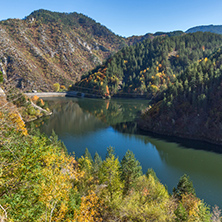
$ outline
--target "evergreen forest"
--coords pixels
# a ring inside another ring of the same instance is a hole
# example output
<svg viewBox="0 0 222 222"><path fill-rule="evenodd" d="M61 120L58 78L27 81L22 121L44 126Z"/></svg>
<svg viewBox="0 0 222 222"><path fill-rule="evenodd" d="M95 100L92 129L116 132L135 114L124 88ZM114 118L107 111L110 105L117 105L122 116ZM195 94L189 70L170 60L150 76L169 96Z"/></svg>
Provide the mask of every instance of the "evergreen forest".
<svg viewBox="0 0 222 222"><path fill-rule="evenodd" d="M179 75L174 83L170 84L167 90L160 95L158 100L144 112L142 116L143 124L141 120L141 128L164 134L173 135L203 140L218 144L221 144L221 120L222 114L221 106L222 90L221 86L222 76L222 49L218 48L214 53L205 58L195 62L188 67Z"/></svg>
<svg viewBox="0 0 222 222"><path fill-rule="evenodd" d="M98 112L92 108L97 105L95 101L91 100L91 109L95 117L100 118L110 125L115 125L117 131L124 124L127 133L127 124L131 126L133 132L137 130L137 126L143 131L204 141L221 145L222 115L222 35L209 32L201 32L212 28L219 33L221 27L197 27L198 32L193 29L185 33L181 31L149 33L143 36L134 36L127 38L120 37L102 25L82 14L74 13L58 13L45 10L37 10L23 20L11 19L0 22L0 130L0 221L5 222L46 222L59 221L76 222L111 221L124 222L128 221L177 222L185 221L222 222L221 211L218 206L210 206L198 197L191 179L184 173L173 190L168 190L166 185L161 182L153 169L145 169L145 175L140 163L132 151L128 150L122 159L117 156L113 147L107 147L107 153L104 159L97 153L92 157L87 148L81 158L69 153L64 144L53 131L49 137L41 133L32 123L27 127L27 123L52 113L45 101L37 96L29 97L22 92L36 90L41 91L53 90L59 92L68 90L94 97L100 97L106 99ZM119 107L117 103L110 104L110 97L142 98L146 99L137 109L143 110L139 113L135 112L125 116L123 112L131 106ZM132 117L137 118L137 122L131 122ZM118 121L123 119L127 122Z"/></svg>
<svg viewBox="0 0 222 222"><path fill-rule="evenodd" d="M99 94L104 96L138 97L153 98L168 88L169 84L176 82L178 76L188 67L193 63L212 54L215 50L221 46L222 36L217 34L198 32L191 34L185 34L177 36L158 36L151 39L147 39L140 43L129 47L125 47L111 57L102 65L82 76L81 80L71 87L72 90L77 90L94 94Z"/></svg>

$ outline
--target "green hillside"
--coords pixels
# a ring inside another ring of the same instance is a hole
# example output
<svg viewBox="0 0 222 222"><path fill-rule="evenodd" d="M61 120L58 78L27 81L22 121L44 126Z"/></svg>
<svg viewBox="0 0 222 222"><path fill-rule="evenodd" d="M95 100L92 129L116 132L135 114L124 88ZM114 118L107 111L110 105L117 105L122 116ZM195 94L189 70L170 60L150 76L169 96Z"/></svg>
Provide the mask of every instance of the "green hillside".
<svg viewBox="0 0 222 222"><path fill-rule="evenodd" d="M105 221L110 222L115 220L120 222L129 221L179 221L184 218L188 221L204 221L208 222L212 216L216 216L204 202L197 197L192 182L187 175L181 177L171 196L166 187L161 183L152 169L148 169L146 175L143 175L141 165L132 152L128 150L121 161L116 156L112 147L107 148L107 154L104 160L96 153L93 159L86 148L84 155L77 159L73 156L69 155L64 145L53 132L51 136L47 137L32 128L28 132L24 123L16 107L4 98L0 100L0 125L1 129L0 138L0 159L1 163L0 192L0 219L3 221L28 221L32 222L41 221Z"/></svg>
<svg viewBox="0 0 222 222"><path fill-rule="evenodd" d="M194 63L187 68L183 73L179 75L174 83L169 85L168 90L161 94L161 99L143 114L140 122L140 126L142 129L163 134L173 135L212 142L213 143L222 144L221 133L222 109L222 64L222 48L219 48L215 53Z"/></svg>
<svg viewBox="0 0 222 222"><path fill-rule="evenodd" d="M162 36L151 39L147 39L142 42L130 47L125 47L110 58L102 65L82 76L81 81L77 82L72 88L74 90L79 90L85 92L91 92L92 94L96 94L116 96L141 96L150 98L167 89L169 84L176 82L176 77L186 69L189 65L198 60L209 55L217 48L221 46L222 42L222 36L216 34L199 32L197 33L169 37L167 36Z"/></svg>

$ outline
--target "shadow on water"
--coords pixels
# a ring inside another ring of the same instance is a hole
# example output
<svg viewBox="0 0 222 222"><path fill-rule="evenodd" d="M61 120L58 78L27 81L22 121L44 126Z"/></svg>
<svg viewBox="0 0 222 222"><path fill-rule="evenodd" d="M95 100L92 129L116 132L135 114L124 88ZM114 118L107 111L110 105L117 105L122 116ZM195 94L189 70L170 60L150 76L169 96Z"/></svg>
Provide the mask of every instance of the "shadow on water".
<svg viewBox="0 0 222 222"><path fill-rule="evenodd" d="M196 140L186 139L177 137L160 135L155 133L145 131L138 129L136 120L141 110L147 107L147 100L122 100L116 99L110 100L88 99L66 98L50 98L48 101L49 105L53 112L53 116L36 121L39 126L44 125L44 132L49 136L54 128L57 134L65 133L72 134L80 134L88 132L91 132L112 126L117 131L121 133L133 135L144 142L146 144L151 143L155 146L157 146L158 140L164 141L172 143L176 143L181 147L207 151L222 154L222 146Z"/></svg>
<svg viewBox="0 0 222 222"><path fill-rule="evenodd" d="M160 134L150 132L141 130L138 128L136 120L131 122L125 122L119 123L115 125L112 125L113 128L119 132L122 133L132 134L142 139L144 137L139 137L142 136L147 136L150 138L145 139L146 137L143 139L146 144L151 143L156 146L156 139L164 141L171 143L176 143L182 147L187 148L198 150L201 150L222 154L222 146L210 143L197 140L188 139L171 136L160 135Z"/></svg>

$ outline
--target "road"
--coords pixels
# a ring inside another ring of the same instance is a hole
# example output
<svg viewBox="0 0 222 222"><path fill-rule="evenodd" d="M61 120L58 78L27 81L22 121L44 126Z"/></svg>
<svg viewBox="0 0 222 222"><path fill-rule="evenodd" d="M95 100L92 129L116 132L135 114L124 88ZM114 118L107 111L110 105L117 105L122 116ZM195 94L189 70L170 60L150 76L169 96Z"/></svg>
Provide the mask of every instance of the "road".
<svg viewBox="0 0 222 222"><path fill-rule="evenodd" d="M39 93L41 92L37 92L35 93L23 93L26 95L30 97L35 96L35 95L39 97L65 97L67 94L67 92L43 92Z"/></svg>

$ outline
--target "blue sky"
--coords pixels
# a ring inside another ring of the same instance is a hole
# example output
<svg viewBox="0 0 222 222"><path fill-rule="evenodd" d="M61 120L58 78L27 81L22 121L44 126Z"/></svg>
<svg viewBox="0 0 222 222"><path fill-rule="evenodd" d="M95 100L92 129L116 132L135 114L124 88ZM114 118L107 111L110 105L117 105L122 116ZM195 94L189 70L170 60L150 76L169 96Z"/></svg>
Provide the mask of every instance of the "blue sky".
<svg viewBox="0 0 222 222"><path fill-rule="evenodd" d="M218 25L222 25L222 0L143 0L108 0L110 1L104 0L13 0L7 1L1 1L0 12L0 20L4 20L10 18L19 18L21 19L30 14L33 10L44 9L60 12L75 12L82 13L99 22L117 34L127 37L134 35L142 35L148 33L148 32L153 33L157 31L166 31L181 30L185 31L189 28L199 25L207 25L211 24Z"/></svg>

